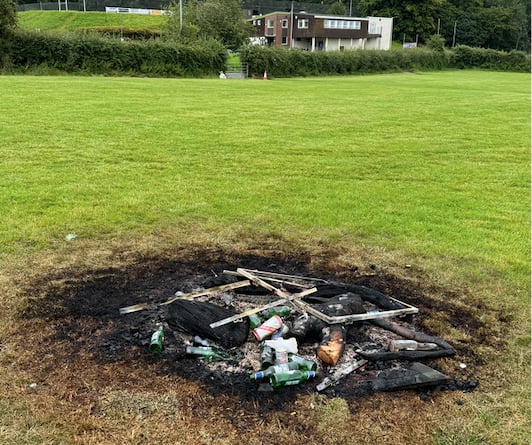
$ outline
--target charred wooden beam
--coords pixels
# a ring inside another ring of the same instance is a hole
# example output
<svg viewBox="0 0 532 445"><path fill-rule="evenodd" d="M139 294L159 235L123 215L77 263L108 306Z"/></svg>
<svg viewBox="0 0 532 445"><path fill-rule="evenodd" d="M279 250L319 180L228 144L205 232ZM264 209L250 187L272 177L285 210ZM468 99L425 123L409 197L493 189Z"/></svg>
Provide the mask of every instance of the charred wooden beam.
<svg viewBox="0 0 532 445"><path fill-rule="evenodd" d="M416 362L406 369L394 369L382 371L372 383L372 388L376 391L387 391L407 389L412 389L422 387L433 386L446 383L450 380L448 376L440 372L421 363Z"/></svg>

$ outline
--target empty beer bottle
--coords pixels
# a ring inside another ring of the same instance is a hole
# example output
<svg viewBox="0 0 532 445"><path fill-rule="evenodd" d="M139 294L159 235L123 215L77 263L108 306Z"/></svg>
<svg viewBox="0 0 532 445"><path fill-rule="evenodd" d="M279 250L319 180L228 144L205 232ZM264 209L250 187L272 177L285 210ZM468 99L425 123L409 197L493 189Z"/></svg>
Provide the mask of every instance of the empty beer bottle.
<svg viewBox="0 0 532 445"><path fill-rule="evenodd" d="M299 365L299 369L305 371L316 371L317 367L317 365L314 361L306 359L302 357L295 354L289 354L288 357L289 362L294 362L298 364Z"/></svg>
<svg viewBox="0 0 532 445"><path fill-rule="evenodd" d="M212 347L200 346L186 346L186 354L194 356L200 358L206 361L219 361L230 360L231 358L222 353L216 349Z"/></svg>
<svg viewBox="0 0 532 445"><path fill-rule="evenodd" d="M261 314L265 319L269 319L275 315L281 316L281 317L290 315L291 311L289 306L276 306L265 310L261 312Z"/></svg>
<svg viewBox="0 0 532 445"><path fill-rule="evenodd" d="M274 350L263 342L261 345L260 353L260 357L261 369L265 369L273 365L274 363Z"/></svg>
<svg viewBox="0 0 532 445"><path fill-rule="evenodd" d="M164 338L163 326L161 325L152 335L150 340L149 349L151 353L157 354L161 353L163 348Z"/></svg>
<svg viewBox="0 0 532 445"><path fill-rule="evenodd" d="M292 385L296 385L315 377L316 373L313 371L289 370L291 371L287 371L276 373L270 376L270 380L271 386L275 388Z"/></svg>
<svg viewBox="0 0 532 445"><path fill-rule="evenodd" d="M414 340L401 339L399 340L394 340L390 341L389 346L389 350L392 352L403 350L433 350L438 349L438 345L434 343L424 343L418 342Z"/></svg>
<svg viewBox="0 0 532 445"><path fill-rule="evenodd" d="M250 375L250 379L254 380L258 380L268 378L277 373L283 373L298 369L298 364L294 362L290 363L286 363L278 365L271 366L261 371L254 373Z"/></svg>
<svg viewBox="0 0 532 445"><path fill-rule="evenodd" d="M250 328L253 329L254 329L262 324L262 320L260 316L259 315L255 313L248 316L250 323Z"/></svg>

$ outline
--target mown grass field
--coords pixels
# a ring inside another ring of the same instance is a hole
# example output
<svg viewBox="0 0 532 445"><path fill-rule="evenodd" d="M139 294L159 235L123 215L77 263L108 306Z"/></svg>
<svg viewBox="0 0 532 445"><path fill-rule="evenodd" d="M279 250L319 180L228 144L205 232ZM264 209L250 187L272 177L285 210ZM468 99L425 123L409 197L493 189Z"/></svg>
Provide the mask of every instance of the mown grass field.
<svg viewBox="0 0 532 445"><path fill-rule="evenodd" d="M17 330L20 307L18 286L30 275L73 265L87 267L109 261L109 251L128 250L163 252L184 242L218 246L263 246L275 250L308 249L318 256L330 250L341 252L339 264L361 259L380 264L386 271L463 294L465 299L482 300L490 310L511 314L511 320L502 321L500 348L486 347L486 363L477 369L481 384L474 393L447 396L422 407L428 426L418 429L380 419L379 428L364 429L362 438L383 443L492 444L527 444L530 430L530 75L472 71L282 80L193 80L80 77L0 77L0 214L1 301L7 310L1 315L0 360L5 370L0 395L0 437L2 443L98 443L105 435L105 425L98 430L60 422L49 402L23 390L31 379L31 369L19 370L11 334ZM336 443L358 443L349 431L333 425L334 411L344 420L357 418L337 399L324 402L313 421L333 430ZM126 435L131 428L121 416L112 428L113 433L123 432L124 443L136 443ZM452 342L454 333L450 327L440 334ZM72 232L78 236L72 243L64 239ZM329 443L325 432L316 442ZM72 407L81 416L86 407ZM393 435L403 427L399 440ZM8 402L16 395L16 407ZM400 411L400 398L393 405Z"/></svg>
<svg viewBox="0 0 532 445"><path fill-rule="evenodd" d="M166 20L164 16L158 15L120 14L115 13L95 12L61 11L25 11L18 13L18 23L21 28L31 31L38 29L42 31L64 32L73 31L81 28L105 26L122 26L130 28L140 28L145 29L160 30L163 26Z"/></svg>

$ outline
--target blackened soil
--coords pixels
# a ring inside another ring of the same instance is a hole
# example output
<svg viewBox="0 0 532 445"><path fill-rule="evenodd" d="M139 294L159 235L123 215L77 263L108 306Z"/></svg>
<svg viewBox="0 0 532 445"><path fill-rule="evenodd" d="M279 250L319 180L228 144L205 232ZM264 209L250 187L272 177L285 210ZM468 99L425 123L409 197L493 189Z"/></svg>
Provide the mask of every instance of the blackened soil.
<svg viewBox="0 0 532 445"><path fill-rule="evenodd" d="M323 267L311 269L308 255L290 256L269 252L264 255L226 253L219 251L197 249L165 257L139 257L128 261L124 266L106 267L88 271L66 270L58 274L44 276L24 285L27 303L21 314L29 331L33 323L44 322L53 329L52 337L33 345L43 361L50 360L50 367L60 362L70 369L104 366L110 364L123 366L125 371L148 367L159 376L172 377L198 382L210 393L238 399L240 403L251 406L259 399L262 411L283 409L288 401L294 400L297 394L315 392L315 385L300 385L277 392L259 391L257 383L249 381L248 375L252 368L238 366L239 350L233 351L238 361L218 367L184 356L185 343L180 335L167 332L164 352L156 357L148 352L147 343L156 324L165 320L165 311L161 307L123 315L118 312L120 308L140 303L159 303L174 295L176 291L189 292L214 285L224 270L234 270L238 267L313 277L350 284L362 284L418 307L421 313L415 318L415 328L440 337L442 333L425 330L436 321L450 324L454 329L465 332L470 341L453 345L457 351L455 362L468 361L468 375L451 375L451 384L437 389L473 390L477 383L474 376L475 368L483 364L483 358L475 354L478 345L488 345L492 337L501 337L497 327L484 323L479 315L490 311L481 301L465 306L451 289L437 289L429 283L412 282L380 273L377 266L371 275L361 275L356 267L349 270L335 270L333 256ZM377 362L368 365L366 370L348 378L326 393L352 400L364 396L371 396L370 382L372 373L390 365ZM108 376L100 385L113 385ZM438 360L426 364L438 369ZM420 390L421 397L426 396L426 390Z"/></svg>

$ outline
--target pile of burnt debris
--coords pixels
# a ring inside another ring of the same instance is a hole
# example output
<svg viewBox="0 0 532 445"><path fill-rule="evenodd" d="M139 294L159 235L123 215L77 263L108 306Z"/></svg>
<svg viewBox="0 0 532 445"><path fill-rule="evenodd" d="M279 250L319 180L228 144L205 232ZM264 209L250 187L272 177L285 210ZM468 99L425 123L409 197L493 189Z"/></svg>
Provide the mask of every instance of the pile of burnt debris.
<svg viewBox="0 0 532 445"><path fill-rule="evenodd" d="M248 372L251 385L256 385L259 391L270 391L279 387L298 384L315 385L316 392L331 389L341 381L363 374L373 391L382 391L437 387L448 384L452 379L426 362L433 363L435 359L455 355L455 349L443 339L415 330L413 322L419 309L367 286L332 282L317 278L239 268L235 271L225 270L202 290L185 294L179 291L169 299L160 303L142 304L120 308L120 314L126 314L156 307L166 309L164 322L151 337L149 348L153 354L163 351L165 331L167 327L182 339L187 357L201 360L207 364L231 367L239 366Z"/></svg>

